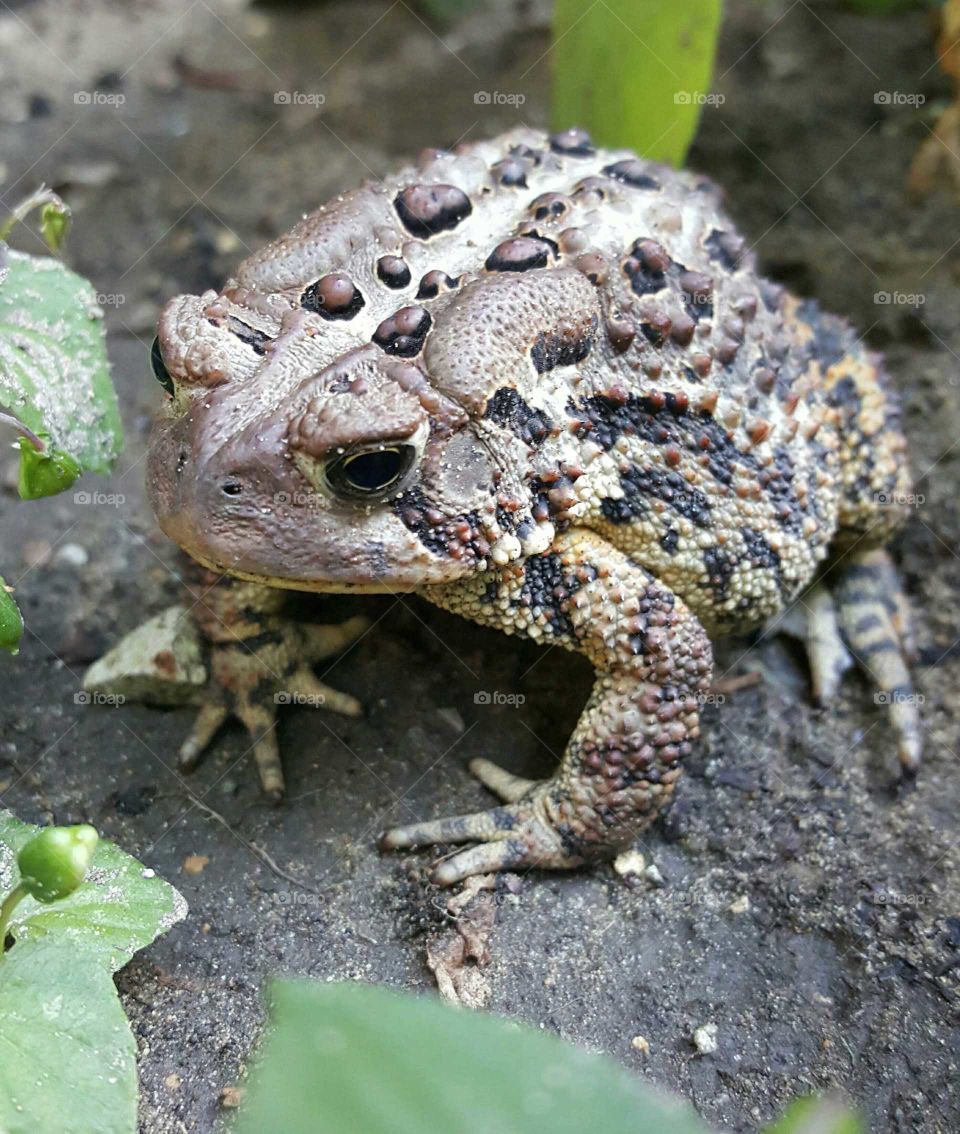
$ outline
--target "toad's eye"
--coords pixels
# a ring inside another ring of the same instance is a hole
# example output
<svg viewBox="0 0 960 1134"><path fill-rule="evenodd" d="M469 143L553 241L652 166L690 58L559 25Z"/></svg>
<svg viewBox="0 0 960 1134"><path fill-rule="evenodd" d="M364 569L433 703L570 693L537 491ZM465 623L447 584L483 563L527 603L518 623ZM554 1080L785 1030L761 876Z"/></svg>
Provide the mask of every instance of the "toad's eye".
<svg viewBox="0 0 960 1134"><path fill-rule="evenodd" d="M417 450L411 445L401 444L345 454L332 460L326 465L325 474L331 490L338 496L346 499L361 500L374 498L399 485L411 468L415 460Z"/></svg>
<svg viewBox="0 0 960 1134"><path fill-rule="evenodd" d="M158 337L156 337L153 342L151 350L151 363L154 374L157 379L163 386L167 393L172 397L175 392L173 380L168 371L164 362L161 351Z"/></svg>

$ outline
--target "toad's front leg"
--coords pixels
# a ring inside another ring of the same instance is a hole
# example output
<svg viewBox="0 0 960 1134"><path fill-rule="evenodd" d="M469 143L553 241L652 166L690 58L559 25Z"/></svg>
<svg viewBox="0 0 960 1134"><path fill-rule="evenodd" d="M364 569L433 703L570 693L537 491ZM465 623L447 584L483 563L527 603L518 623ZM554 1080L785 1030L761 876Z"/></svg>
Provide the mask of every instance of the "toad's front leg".
<svg viewBox="0 0 960 1134"><path fill-rule="evenodd" d="M365 618L354 617L335 625L306 624L283 615L286 592L197 569L188 587L191 613L210 648L210 683L202 697L200 710L179 754L179 768L191 772L223 723L232 713L242 722L250 736L263 791L277 802L284 796L284 779L275 732L277 705L310 704L350 716L360 715L361 705L354 697L325 685L314 673L311 665L340 652L362 635L370 624Z"/></svg>
<svg viewBox="0 0 960 1134"><path fill-rule="evenodd" d="M485 760L474 762L473 773L506 801L503 806L484 812L393 828L382 836L382 848L393 849L447 842L477 843L435 866L432 877L439 884L450 884L477 873L522 867L567 868L616 854L653 820L674 789L682 760L698 736L699 696L711 679L712 655L706 633L684 603L646 570L591 532L574 530L559 537L549 552L465 582L423 591L429 601L479 622L587 654L598 671L594 687L553 780L538 782L517 779Z"/></svg>

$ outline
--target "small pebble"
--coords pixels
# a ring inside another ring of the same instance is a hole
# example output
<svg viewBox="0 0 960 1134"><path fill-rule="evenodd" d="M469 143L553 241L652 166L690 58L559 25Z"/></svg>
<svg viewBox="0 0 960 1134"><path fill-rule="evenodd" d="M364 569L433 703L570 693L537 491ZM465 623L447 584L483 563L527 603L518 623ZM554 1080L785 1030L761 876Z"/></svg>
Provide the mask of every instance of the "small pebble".
<svg viewBox="0 0 960 1134"><path fill-rule="evenodd" d="M631 1041L631 1046L645 1056L649 1055L650 1051L650 1046L648 1041L643 1035L636 1035Z"/></svg>
<svg viewBox="0 0 960 1134"><path fill-rule="evenodd" d="M750 911L750 901L748 895L742 895L733 901L728 907L729 912L735 914L741 914Z"/></svg>
<svg viewBox="0 0 960 1134"><path fill-rule="evenodd" d="M699 1054L704 1055L713 1054L717 1049L717 1025L713 1023L707 1023L697 1028L693 1033L692 1040L694 1046Z"/></svg>
<svg viewBox="0 0 960 1134"><path fill-rule="evenodd" d="M644 872L646 864L645 856L639 850L631 849L620 854L613 861L614 870L621 876L633 874L639 875Z"/></svg>
<svg viewBox="0 0 960 1134"><path fill-rule="evenodd" d="M75 567L80 567L86 565L89 560L89 555L85 548L76 543L67 543L58 549L54 557L55 562L64 564Z"/></svg>
<svg viewBox="0 0 960 1134"><path fill-rule="evenodd" d="M650 864L644 871L644 876L651 885L659 888L665 886L665 880L659 868L654 864Z"/></svg>

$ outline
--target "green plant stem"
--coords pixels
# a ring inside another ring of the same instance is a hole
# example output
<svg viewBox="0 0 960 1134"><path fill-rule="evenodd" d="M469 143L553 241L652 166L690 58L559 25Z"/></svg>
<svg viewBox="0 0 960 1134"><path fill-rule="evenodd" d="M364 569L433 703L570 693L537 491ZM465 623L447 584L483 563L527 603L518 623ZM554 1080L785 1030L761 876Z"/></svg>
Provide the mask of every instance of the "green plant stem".
<svg viewBox="0 0 960 1134"><path fill-rule="evenodd" d="M19 222L24 222L32 210L47 204L51 204L62 207L63 203L60 197L54 192L42 185L28 197L13 209L6 221L0 224L0 241L5 240L15 225Z"/></svg>
<svg viewBox="0 0 960 1134"><path fill-rule="evenodd" d="M27 896L27 892L23 886L18 884L7 896L0 905L0 959L5 951L5 944L9 922L15 908L22 899Z"/></svg>
<svg viewBox="0 0 960 1134"><path fill-rule="evenodd" d="M14 416L0 411L0 423L11 425L20 433L27 438L38 452L45 452L46 446L42 439Z"/></svg>

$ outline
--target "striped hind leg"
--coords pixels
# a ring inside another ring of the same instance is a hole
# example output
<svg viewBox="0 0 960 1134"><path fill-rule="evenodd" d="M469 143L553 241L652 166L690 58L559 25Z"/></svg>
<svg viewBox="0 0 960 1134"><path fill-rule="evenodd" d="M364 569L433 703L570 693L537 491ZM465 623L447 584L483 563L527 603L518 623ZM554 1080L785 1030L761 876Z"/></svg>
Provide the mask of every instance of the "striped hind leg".
<svg viewBox="0 0 960 1134"><path fill-rule="evenodd" d="M885 550L874 550L850 553L836 568L831 583L840 629L853 657L875 685L874 701L885 706L898 740L898 755L904 777L914 775L920 761L922 746L922 726L918 708L921 699L915 694L907 665L914 651L909 619L909 607L897 571Z"/></svg>

